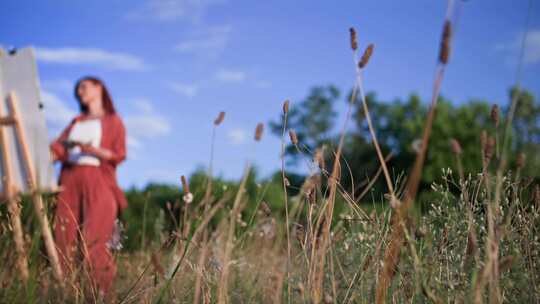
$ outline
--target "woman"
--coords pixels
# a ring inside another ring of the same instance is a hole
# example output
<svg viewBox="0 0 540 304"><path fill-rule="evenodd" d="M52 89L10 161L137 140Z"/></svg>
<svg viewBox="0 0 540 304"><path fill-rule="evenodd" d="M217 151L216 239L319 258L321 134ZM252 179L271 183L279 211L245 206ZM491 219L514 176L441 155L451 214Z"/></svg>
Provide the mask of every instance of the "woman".
<svg viewBox="0 0 540 304"><path fill-rule="evenodd" d="M128 204L116 180L116 167L126 158L126 137L124 125L115 110L111 97L102 81L94 77L84 77L76 83L74 93L80 107L80 113L51 145L52 154L55 160L62 162L60 177L60 185L62 190L59 194L56 212L55 237L64 272L69 275L73 273L76 264L74 260L77 252L82 254L93 284L99 291L101 295L105 295L111 287L116 271L116 265L107 244L111 237L116 217Z"/></svg>

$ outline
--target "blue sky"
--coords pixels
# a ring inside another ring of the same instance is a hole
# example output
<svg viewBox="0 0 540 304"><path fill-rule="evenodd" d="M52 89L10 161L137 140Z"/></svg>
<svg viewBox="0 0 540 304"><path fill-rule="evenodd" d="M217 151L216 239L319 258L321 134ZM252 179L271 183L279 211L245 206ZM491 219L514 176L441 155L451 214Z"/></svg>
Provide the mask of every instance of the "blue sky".
<svg viewBox="0 0 540 304"><path fill-rule="evenodd" d="M383 99L404 98L414 92L427 99L429 95L446 1L440 0L393 1L386 0L340 1L266 1L240 0L36 1L0 1L0 43L4 48L32 46L36 48L42 93L50 134L54 137L76 112L76 103L72 95L73 82L82 75L97 75L105 81L128 128L129 140L129 159L119 170L120 183L125 187L154 181L178 183L179 178L208 163L212 123L219 111L226 111L226 120L217 133L215 168L217 174L229 178L238 178L247 159L252 159L264 177L279 168L279 140L268 133L255 148L252 140L255 124L277 118L284 98L299 103L313 85L334 84L346 91L352 86L354 74L348 39L348 27L357 27L361 48L371 42L377 46L365 74L365 89L376 92ZM461 7L451 59L443 85L442 95L456 102L479 98L506 105L508 88L515 82L520 39L523 33L529 0L470 0ZM521 81L523 86L540 97L540 5L534 0Z"/></svg>

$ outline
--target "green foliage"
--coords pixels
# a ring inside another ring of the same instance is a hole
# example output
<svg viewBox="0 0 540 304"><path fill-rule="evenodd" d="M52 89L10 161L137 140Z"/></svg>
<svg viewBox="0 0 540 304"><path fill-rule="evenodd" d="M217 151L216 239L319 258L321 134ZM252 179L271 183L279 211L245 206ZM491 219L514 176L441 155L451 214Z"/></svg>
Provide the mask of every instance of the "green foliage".
<svg viewBox="0 0 540 304"><path fill-rule="evenodd" d="M502 142L506 110L502 112L498 128L490 117L492 103L484 100L472 100L466 103L455 103L441 97L438 104L428 151L420 187L421 195L428 195L424 193L440 173L441 168L455 167L455 158L450 145L450 140L455 139L461 143L463 168L466 174L482 171L482 148L480 142L480 135L483 129L487 131L488 136L497 137L499 150L502 150ZM393 153L388 165L395 180L408 171L416 155L415 146L420 142L429 105L428 101L422 101L418 95L412 94L408 98L389 101L381 100L373 93L369 93L366 97L379 143L385 155ZM298 133L299 147L305 147L302 152L311 157L315 149L324 146L332 148L332 142L337 142L339 134L335 134L334 118L336 114L334 109L335 101L340 95L335 87L330 86L326 89L319 87L312 89L305 100L297 104L292 102L288 125ZM376 157L361 101L357 99L354 104L353 115L354 128L348 131L343 151L341 184L352 193L359 193L368 180L372 178L379 167L379 162ZM529 92L521 91L512 130L512 137L516 139L510 150L510 163L514 164L518 152L524 152L527 157L527 165L526 174L536 178L540 176L540 155L535 152L540 150L540 106ZM388 191L381 177L371 190L377 198ZM290 143L286 150L288 157L293 161L297 161L300 155ZM281 136L283 121L283 116L279 122L270 122L275 135ZM326 149L325 158L328 164L332 163L334 155L332 149ZM510 92L509 100L518 92L513 88Z"/></svg>
<svg viewBox="0 0 540 304"><path fill-rule="evenodd" d="M463 153L461 157L465 173L481 172L481 151L479 134L485 129L490 136L497 137L502 141L506 109L502 111L498 130L490 118L491 103L481 100L472 100L467 103L456 104L441 97L438 105L425 167L423 174L419 201L425 202L434 200L430 185L441 173L441 168L455 168L455 155L451 152L450 139L455 138L460 142ZM421 137L428 104L414 94L403 100L384 101L377 98L376 94L371 93L366 96L379 141L385 155L392 154L389 164L395 183L399 185L403 184L403 175L407 172L414 160L415 154L413 143ZM305 165L301 158L311 158L316 148L326 145L326 169L330 168L333 161L332 142L337 141L335 119L337 115L336 102L341 94L334 86L314 87L303 102L291 104L287 125L296 131L300 142L301 154L287 140L286 154L291 162ZM145 245L141 242L150 243L163 237L154 228L162 215L164 228L170 232L182 225L183 193L180 185L166 185L150 184L142 189L130 189L126 192L130 205L123 215L127 228L126 248L131 251ZM346 136L343 154L341 183L346 191L357 197L365 188L379 168L361 104L357 99L353 111L353 127ZM511 147L510 164L514 165L517 152L522 151L527 154L527 165L521 173L538 179L540 169L540 154L534 152L540 150L540 106L529 92L523 91L520 95L513 126L515 143ZM257 178L257 170L252 170L246 185L246 206L241 219L248 223L263 200L280 220L284 218L284 208L282 178L280 170L265 180ZM202 167L188 178L194 198L191 208L197 208L204 197L208 181L207 173ZM217 201L227 193L236 193L239 182L218 177L212 181L212 197ZM360 201L366 203L383 201L383 195L387 190L384 180L380 177ZM287 191L290 198L298 195L306 176L300 173L287 171L286 176L290 184ZM277 136L282 136L283 116L279 121L270 123L272 130ZM209 225L214 228L227 213L219 212ZM337 214L348 207L339 197L336 209ZM510 98L517 92L511 89ZM168 201L172 209L166 208Z"/></svg>

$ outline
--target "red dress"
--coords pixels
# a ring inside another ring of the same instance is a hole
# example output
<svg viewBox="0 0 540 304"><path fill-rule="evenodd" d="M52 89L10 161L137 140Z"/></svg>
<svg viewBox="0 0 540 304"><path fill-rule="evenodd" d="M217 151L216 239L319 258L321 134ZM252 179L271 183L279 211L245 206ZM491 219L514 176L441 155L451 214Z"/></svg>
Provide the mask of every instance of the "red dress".
<svg viewBox="0 0 540 304"><path fill-rule="evenodd" d="M58 195L55 226L55 238L63 268L66 274L74 273L77 264L73 263L75 255L79 250L83 255L93 283L103 292L107 292L111 286L116 272L116 266L110 251L106 245L112 234L115 220L118 213L127 207L127 201L116 180L116 167L126 158L126 135L125 128L120 118L115 114L109 114L100 118L102 134L100 147L112 152L111 160L101 160L99 166L81 165L75 165L68 162L68 152L63 143L68 139L71 129L77 122L86 119L83 115L76 117L51 145L51 149L61 163L60 183L62 190Z"/></svg>

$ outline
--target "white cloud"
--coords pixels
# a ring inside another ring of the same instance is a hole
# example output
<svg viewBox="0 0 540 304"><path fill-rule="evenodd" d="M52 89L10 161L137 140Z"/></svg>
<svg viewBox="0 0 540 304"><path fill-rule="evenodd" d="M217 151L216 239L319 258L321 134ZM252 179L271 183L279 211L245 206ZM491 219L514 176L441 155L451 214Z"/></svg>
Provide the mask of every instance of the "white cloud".
<svg viewBox="0 0 540 304"><path fill-rule="evenodd" d="M238 128L234 128L236 129L231 129L227 134L228 139L229 139L232 144L237 145L243 144L246 140L247 136L247 134L246 130Z"/></svg>
<svg viewBox="0 0 540 304"><path fill-rule="evenodd" d="M124 120L127 130L128 138L127 140L129 145L134 148L141 147L144 141L169 134L171 129L170 124L167 119L155 110L153 105L149 100L143 99L138 99L131 101L137 111L124 116Z"/></svg>
<svg viewBox="0 0 540 304"><path fill-rule="evenodd" d="M529 31L526 38L523 61L526 64L535 64L540 63L540 29L539 29ZM505 52L512 56L512 58L516 58L521 50L523 38L524 33L520 33L515 37L513 41L504 44L500 44L496 46L496 50Z"/></svg>
<svg viewBox="0 0 540 304"><path fill-rule="evenodd" d="M196 84L190 84L184 83L174 82L169 84L170 88L175 92L185 96L189 98L193 98L194 97L198 94L199 90L199 86Z"/></svg>
<svg viewBox="0 0 540 304"><path fill-rule="evenodd" d="M241 83L245 81L247 77L246 73L242 71L236 70L225 69L221 69L216 72L216 77L219 81L229 83Z"/></svg>
<svg viewBox="0 0 540 304"><path fill-rule="evenodd" d="M75 117L76 113L72 108L68 107L66 102L62 101L58 96L48 91L42 90L41 93L41 100L43 104L45 116L47 121L52 127L57 128L63 128Z"/></svg>
<svg viewBox="0 0 540 304"><path fill-rule="evenodd" d="M178 43L175 47L176 51L184 53L198 53L202 52L207 53L218 53L225 49L232 31L232 27L228 25L221 26L214 26L204 30L193 33L191 38L186 39Z"/></svg>
<svg viewBox="0 0 540 304"><path fill-rule="evenodd" d="M120 70L143 70L148 68L148 65L139 57L130 54L117 52L112 52L96 48L80 48L72 47L54 48L36 47L36 56L39 61L51 63L66 64L93 65L99 65L105 68Z"/></svg>
<svg viewBox="0 0 540 304"><path fill-rule="evenodd" d="M185 19L194 22L198 22L211 6L226 2L223 0L147 0L143 5L128 13L127 17L131 19L145 19L150 18L159 21L171 21Z"/></svg>

